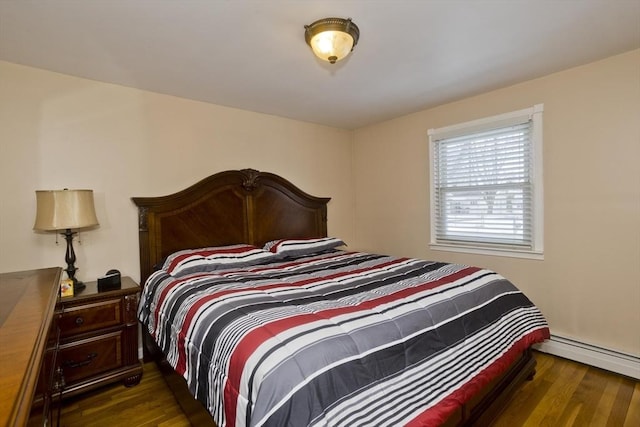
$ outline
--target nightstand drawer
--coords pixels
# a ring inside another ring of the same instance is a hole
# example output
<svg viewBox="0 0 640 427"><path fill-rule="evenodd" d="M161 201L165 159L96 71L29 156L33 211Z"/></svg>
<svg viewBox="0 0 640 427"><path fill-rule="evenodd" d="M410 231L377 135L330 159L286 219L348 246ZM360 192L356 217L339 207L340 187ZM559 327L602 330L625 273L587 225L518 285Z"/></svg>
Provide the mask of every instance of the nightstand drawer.
<svg viewBox="0 0 640 427"><path fill-rule="evenodd" d="M120 325L122 323L121 314L121 299L119 298L68 308L63 312L59 323L63 338L69 336L92 331L108 327Z"/></svg>
<svg viewBox="0 0 640 427"><path fill-rule="evenodd" d="M122 353L121 349L122 337L122 331L117 331L112 333L90 338L65 345L60 348L58 356L59 360L59 366L63 369L63 373L66 383L72 383L79 379L88 378L99 373L118 368L122 365Z"/></svg>

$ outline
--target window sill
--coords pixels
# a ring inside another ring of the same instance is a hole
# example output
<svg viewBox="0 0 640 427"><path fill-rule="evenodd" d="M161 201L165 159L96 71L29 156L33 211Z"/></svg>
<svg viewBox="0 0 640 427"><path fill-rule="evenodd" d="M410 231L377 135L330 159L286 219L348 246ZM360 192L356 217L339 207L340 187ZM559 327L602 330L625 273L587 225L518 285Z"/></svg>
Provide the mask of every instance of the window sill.
<svg viewBox="0 0 640 427"><path fill-rule="evenodd" d="M538 260L544 260L544 255L542 251L538 251L520 250L499 248L467 246L435 243L430 243L430 249L438 251L443 251L465 253L484 255L495 256L518 258Z"/></svg>

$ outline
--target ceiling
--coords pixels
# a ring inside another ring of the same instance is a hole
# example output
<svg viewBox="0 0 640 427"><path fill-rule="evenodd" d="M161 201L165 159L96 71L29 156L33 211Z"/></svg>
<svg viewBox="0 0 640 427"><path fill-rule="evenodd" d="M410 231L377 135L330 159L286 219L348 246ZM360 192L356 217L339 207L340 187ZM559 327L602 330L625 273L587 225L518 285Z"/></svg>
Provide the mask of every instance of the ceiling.
<svg viewBox="0 0 640 427"><path fill-rule="evenodd" d="M342 0L338 1L292 0L192 0L172 1L150 0L58 0L54 1L0 0L0 60L31 66L72 75L227 106L346 129L353 129L562 70L640 47L640 0ZM333 65L317 60L304 41L304 25L328 16L351 17L361 30L360 42L348 58Z"/></svg>

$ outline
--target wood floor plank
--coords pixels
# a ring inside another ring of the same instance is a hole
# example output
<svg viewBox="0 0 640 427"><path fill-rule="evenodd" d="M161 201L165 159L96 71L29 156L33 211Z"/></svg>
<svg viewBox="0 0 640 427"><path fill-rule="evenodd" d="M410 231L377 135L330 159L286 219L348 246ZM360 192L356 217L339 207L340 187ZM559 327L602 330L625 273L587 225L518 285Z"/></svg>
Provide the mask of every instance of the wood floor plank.
<svg viewBox="0 0 640 427"><path fill-rule="evenodd" d="M551 380L556 372L554 368L555 363L556 359L548 354L535 352L536 366L536 376L543 376Z"/></svg>
<svg viewBox="0 0 640 427"><path fill-rule="evenodd" d="M557 420L555 425L565 427L571 427L575 426L575 421L581 409L581 403L576 401L572 401L565 407L565 411L562 414L559 420Z"/></svg>
<svg viewBox="0 0 640 427"><path fill-rule="evenodd" d="M599 401L596 405L594 416L592 421L594 425L603 426L607 426L615 401L617 395L617 391L620 385L620 378L612 378L614 379L605 378L606 385L603 393Z"/></svg>
<svg viewBox="0 0 640 427"><path fill-rule="evenodd" d="M634 390L627 414L624 422L623 427L635 427L640 426L640 382L636 382Z"/></svg>
<svg viewBox="0 0 640 427"><path fill-rule="evenodd" d="M620 384L612 410L610 418L612 423L611 426L623 426L628 413L634 392L634 389L637 385L637 383L627 378L622 378Z"/></svg>
<svg viewBox="0 0 640 427"><path fill-rule="evenodd" d="M605 427L607 422L600 424L596 424L593 420L599 402L606 388L607 382L607 378L604 372L596 369L589 369L583 378L576 391L575 397L580 400L580 410L573 424L576 426L600 426Z"/></svg>
<svg viewBox="0 0 640 427"><path fill-rule="evenodd" d="M511 405L519 407L519 411L511 411L503 412L498 420L494 422L495 427L504 427L523 426L531 416L533 412L547 393L553 383L544 379L539 381L532 381L525 383L515 396L511 399Z"/></svg>
<svg viewBox="0 0 640 427"><path fill-rule="evenodd" d="M554 359L554 364L552 369L547 376L540 375L535 377L533 381L548 381L552 383L540 404L534 410L525 424L532 427L543 426L553 426L564 411L570 398L578 387L587 370L585 366L576 364L566 363L560 359ZM536 359L545 358L552 358L551 356L538 354Z"/></svg>

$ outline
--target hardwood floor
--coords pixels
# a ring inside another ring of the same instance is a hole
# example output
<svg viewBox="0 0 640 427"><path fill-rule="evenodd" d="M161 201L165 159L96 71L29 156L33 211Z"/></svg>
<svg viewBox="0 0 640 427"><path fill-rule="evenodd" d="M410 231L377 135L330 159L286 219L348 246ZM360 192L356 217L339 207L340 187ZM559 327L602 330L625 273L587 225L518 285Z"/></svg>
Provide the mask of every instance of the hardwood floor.
<svg viewBox="0 0 640 427"><path fill-rule="evenodd" d="M125 426L129 427L148 426L158 426L169 427L190 426L189 421L176 401L173 394L166 384L162 374L155 363L148 363L143 365L143 374L141 382L136 386L128 388L120 384L111 385L75 398L65 400L62 407L60 417L60 426L76 427L108 427Z"/></svg>
<svg viewBox="0 0 640 427"><path fill-rule="evenodd" d="M532 426L573 426L577 427L588 426L625 427L640 426L640 382L602 370L542 353L535 353L537 363L537 372L533 381L527 382L518 390L507 407L493 425L497 427Z"/></svg>
<svg viewBox="0 0 640 427"><path fill-rule="evenodd" d="M533 381L525 383L516 393L509 405L493 425L497 427L536 426L574 426L635 427L640 426L640 382L601 370L542 353L535 353L538 364L536 377ZM162 374L154 363L146 363L144 367L143 379L138 386L127 388L120 385L110 386L75 399L66 401L61 411L60 426L88 426L102 427L125 426L129 427L142 426L188 426L189 422L165 382Z"/></svg>

